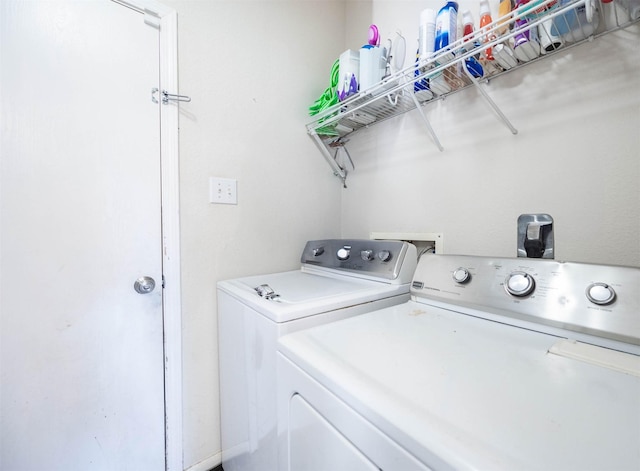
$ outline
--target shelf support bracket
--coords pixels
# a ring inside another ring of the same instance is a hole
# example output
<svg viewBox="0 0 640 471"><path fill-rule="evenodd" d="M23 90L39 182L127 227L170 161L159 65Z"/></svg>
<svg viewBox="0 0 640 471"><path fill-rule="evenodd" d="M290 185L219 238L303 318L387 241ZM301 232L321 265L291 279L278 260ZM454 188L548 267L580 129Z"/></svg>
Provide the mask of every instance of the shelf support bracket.
<svg viewBox="0 0 640 471"><path fill-rule="evenodd" d="M481 94L485 100L497 114L500 118L510 130L512 134L516 135L518 132L516 128L514 127L506 116L495 103L486 92L479 82L468 70L466 64L462 63L462 68L471 81L475 87Z"/></svg>
<svg viewBox="0 0 640 471"><path fill-rule="evenodd" d="M347 189L346 183L347 173L348 173L346 169L339 165L336 159L337 155L336 152L336 156L332 156L322 139L315 130L309 130L309 134L325 159L329 164L333 171L335 176L339 177L342 181L343 187ZM350 161L351 159L350 155L349 157Z"/></svg>
<svg viewBox="0 0 640 471"><path fill-rule="evenodd" d="M419 102L412 90L407 89L410 87L404 88L409 94L414 102L416 107L424 121L428 131L437 147L442 152L444 149L424 112L422 105Z"/></svg>

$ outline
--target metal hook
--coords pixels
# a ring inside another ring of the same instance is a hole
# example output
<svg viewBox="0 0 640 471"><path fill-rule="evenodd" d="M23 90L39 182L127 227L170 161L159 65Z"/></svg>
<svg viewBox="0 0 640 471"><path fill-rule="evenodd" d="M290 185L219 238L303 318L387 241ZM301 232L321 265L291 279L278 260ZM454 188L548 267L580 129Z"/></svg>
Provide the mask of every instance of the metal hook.
<svg viewBox="0 0 640 471"><path fill-rule="evenodd" d="M171 100L183 102L191 102L191 97L184 95L172 94L168 93L165 89L162 92L163 97L162 100L164 104L166 104Z"/></svg>
<svg viewBox="0 0 640 471"><path fill-rule="evenodd" d="M161 90L162 98L162 103L167 104L171 100L182 102L191 102L191 97L185 95L171 94L165 90ZM157 95L160 89L157 88L152 88L152 100L154 103L158 103Z"/></svg>

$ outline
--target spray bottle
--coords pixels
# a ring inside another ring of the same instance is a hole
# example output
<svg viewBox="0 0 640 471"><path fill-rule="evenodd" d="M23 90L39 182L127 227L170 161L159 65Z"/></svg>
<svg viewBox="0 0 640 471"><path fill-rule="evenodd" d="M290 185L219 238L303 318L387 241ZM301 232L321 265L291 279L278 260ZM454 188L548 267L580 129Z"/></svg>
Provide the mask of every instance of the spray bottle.
<svg viewBox="0 0 640 471"><path fill-rule="evenodd" d="M473 17L469 10L462 10L462 38L464 39L464 43L463 47L465 51L469 51L476 46L473 42L470 42L472 36L475 29L473 26Z"/></svg>
<svg viewBox="0 0 640 471"><path fill-rule="evenodd" d="M480 29L484 28L492 22L491 12L488 0L480 0ZM485 55L488 60L494 60L492 53L492 48L490 47L485 50ZM485 36L484 41L489 42L495 40L496 38L495 34L491 33Z"/></svg>

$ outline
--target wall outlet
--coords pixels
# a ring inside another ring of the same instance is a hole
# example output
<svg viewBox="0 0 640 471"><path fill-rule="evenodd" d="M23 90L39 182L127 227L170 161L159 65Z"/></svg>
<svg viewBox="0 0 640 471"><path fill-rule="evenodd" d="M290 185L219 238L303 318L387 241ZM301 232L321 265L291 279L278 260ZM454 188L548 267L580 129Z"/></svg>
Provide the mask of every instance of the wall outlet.
<svg viewBox="0 0 640 471"><path fill-rule="evenodd" d="M237 180L224 178L210 177L209 184L209 199L210 203L219 204L228 204L237 205Z"/></svg>

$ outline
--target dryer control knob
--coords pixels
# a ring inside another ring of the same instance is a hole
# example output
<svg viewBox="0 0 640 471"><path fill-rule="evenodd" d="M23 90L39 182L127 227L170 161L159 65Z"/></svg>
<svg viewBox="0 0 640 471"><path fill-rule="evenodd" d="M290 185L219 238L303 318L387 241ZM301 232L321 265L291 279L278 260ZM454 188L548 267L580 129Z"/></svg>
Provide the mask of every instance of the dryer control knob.
<svg viewBox="0 0 640 471"><path fill-rule="evenodd" d="M314 248L312 251L313 256L317 257L322 255L324 252L324 247L316 247L318 248Z"/></svg>
<svg viewBox="0 0 640 471"><path fill-rule="evenodd" d="M379 252L378 251L377 257L383 262L388 262L390 259L391 261L392 256L391 252L387 250L383 250Z"/></svg>
<svg viewBox="0 0 640 471"><path fill-rule="evenodd" d="M373 250L362 250L361 252L361 256L362 260L366 261L370 261L374 259L374 254Z"/></svg>
<svg viewBox="0 0 640 471"><path fill-rule="evenodd" d="M525 272L515 271L508 276L505 283L505 287L508 293L514 296L521 297L527 296L533 292L535 287L535 281L532 276Z"/></svg>
<svg viewBox="0 0 640 471"><path fill-rule="evenodd" d="M613 302L616 296L615 290L607 284L603 283L593 283L587 288L586 293L587 298L593 303L599 305L605 305L609 304Z"/></svg>
<svg viewBox="0 0 640 471"><path fill-rule="evenodd" d="M349 259L350 255L350 251L351 247L346 246L341 248L337 251L337 258L340 260L344 260L342 261Z"/></svg>
<svg viewBox="0 0 640 471"><path fill-rule="evenodd" d="M463 284L467 282L471 279L471 276L468 270L465 268L460 267L454 271L452 276L453 276L454 281L460 284Z"/></svg>

